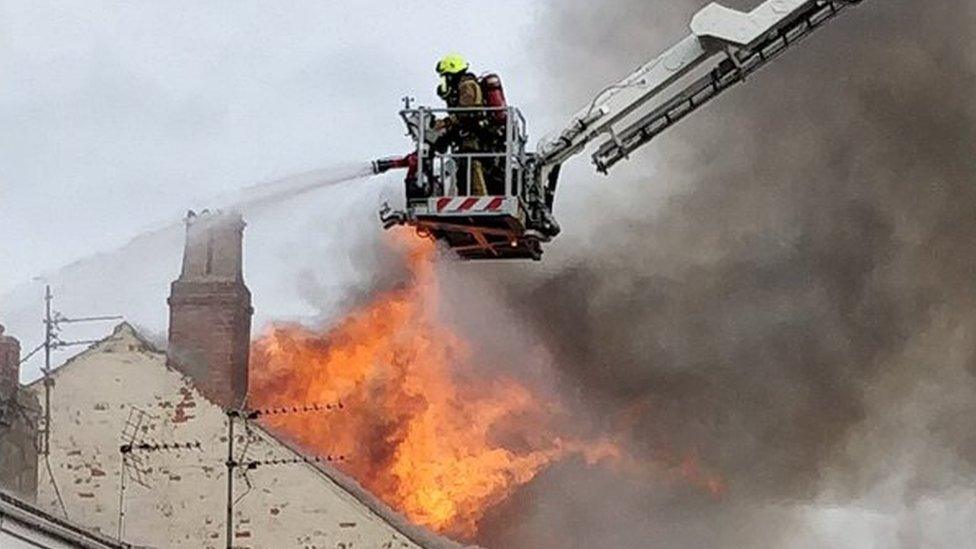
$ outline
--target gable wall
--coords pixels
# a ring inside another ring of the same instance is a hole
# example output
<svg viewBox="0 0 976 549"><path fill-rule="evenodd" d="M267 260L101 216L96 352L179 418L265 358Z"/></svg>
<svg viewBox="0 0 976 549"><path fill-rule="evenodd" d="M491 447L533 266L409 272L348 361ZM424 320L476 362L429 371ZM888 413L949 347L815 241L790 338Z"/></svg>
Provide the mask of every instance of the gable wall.
<svg viewBox="0 0 976 549"><path fill-rule="evenodd" d="M158 547L224 547L226 491L226 423L223 411L203 398L181 374L165 366L165 355L146 348L125 326L116 335L73 360L56 372L52 400L51 468L70 520L115 537L119 526L120 477L122 433L129 414L138 409L146 415L135 442L182 443L200 441L203 449L165 452L133 452L124 495L124 541ZM360 501L310 465L302 464L259 468L249 473L250 490L245 479L235 479L236 497L243 497L235 508L235 547L395 548L418 547ZM258 429L253 429L247 459L292 458L297 456ZM37 504L50 512L60 514L60 504L42 459ZM240 450L249 436L238 423L235 439ZM41 391L39 383L32 390Z"/></svg>

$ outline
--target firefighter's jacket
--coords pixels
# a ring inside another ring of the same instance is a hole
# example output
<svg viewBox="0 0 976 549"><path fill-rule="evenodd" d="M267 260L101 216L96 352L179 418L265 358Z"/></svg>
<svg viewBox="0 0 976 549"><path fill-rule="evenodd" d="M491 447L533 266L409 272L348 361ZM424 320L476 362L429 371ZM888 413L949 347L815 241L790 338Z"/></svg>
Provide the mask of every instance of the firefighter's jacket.
<svg viewBox="0 0 976 549"><path fill-rule="evenodd" d="M439 121L439 125L451 136L448 140L467 150L475 150L479 149L477 137L480 131L480 126L484 118L484 113L454 113ZM480 84L475 76L469 73L461 76L453 92L447 101L448 108L475 108L484 106L484 100Z"/></svg>
<svg viewBox="0 0 976 549"><path fill-rule="evenodd" d="M441 145L445 147L450 143L454 145L457 153L481 152L484 148L480 138L482 124L485 119L484 113L474 112L470 113L454 113L437 122L438 126L446 130ZM485 106L480 84L474 75L468 73L461 76L447 102L448 108L472 108ZM486 194L486 186L482 162L474 159L470 164L462 163L460 178L462 182L468 179L467 174L470 170L470 179L467 183L469 194L482 196Z"/></svg>

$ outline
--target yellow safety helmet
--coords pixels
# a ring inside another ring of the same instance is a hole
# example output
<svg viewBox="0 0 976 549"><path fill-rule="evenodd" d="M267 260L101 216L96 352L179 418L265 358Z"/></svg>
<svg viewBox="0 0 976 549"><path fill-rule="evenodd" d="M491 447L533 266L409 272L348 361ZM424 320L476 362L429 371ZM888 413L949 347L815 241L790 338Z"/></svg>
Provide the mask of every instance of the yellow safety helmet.
<svg viewBox="0 0 976 549"><path fill-rule="evenodd" d="M436 65L436 72L441 75L454 74L458 74L466 71L469 67L468 63L460 54L452 53L443 57Z"/></svg>

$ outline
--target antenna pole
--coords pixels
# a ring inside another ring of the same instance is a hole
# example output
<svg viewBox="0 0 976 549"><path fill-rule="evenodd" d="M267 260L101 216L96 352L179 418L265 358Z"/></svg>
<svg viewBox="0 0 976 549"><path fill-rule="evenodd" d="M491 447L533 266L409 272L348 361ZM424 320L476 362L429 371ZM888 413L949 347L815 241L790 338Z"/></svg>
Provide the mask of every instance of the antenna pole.
<svg viewBox="0 0 976 549"><path fill-rule="evenodd" d="M51 390L52 380L50 376L51 360L51 353L53 344L54 328L51 305L53 297L51 291L50 285L45 285L45 334L44 347L45 361L43 370L44 402L44 423L42 437L42 444L41 453L45 456L49 455L49 446L51 415L50 411L51 403Z"/></svg>
<svg viewBox="0 0 976 549"><path fill-rule="evenodd" d="M232 549L233 543L233 475L236 464L234 460L234 420L236 413L234 410L228 410L227 414L228 432L227 430L228 446L228 451L226 464L227 470L227 488L226 511L226 549Z"/></svg>

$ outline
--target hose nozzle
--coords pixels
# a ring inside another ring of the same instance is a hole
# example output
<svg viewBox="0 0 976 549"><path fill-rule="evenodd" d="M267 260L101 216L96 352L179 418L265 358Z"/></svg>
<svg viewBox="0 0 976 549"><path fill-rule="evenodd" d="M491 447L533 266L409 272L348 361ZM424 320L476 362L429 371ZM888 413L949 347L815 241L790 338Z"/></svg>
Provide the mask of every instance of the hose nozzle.
<svg viewBox="0 0 976 549"><path fill-rule="evenodd" d="M372 162L373 174L381 174L393 169L405 169L410 167L409 155L408 157L394 157L379 159Z"/></svg>

